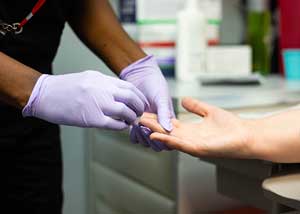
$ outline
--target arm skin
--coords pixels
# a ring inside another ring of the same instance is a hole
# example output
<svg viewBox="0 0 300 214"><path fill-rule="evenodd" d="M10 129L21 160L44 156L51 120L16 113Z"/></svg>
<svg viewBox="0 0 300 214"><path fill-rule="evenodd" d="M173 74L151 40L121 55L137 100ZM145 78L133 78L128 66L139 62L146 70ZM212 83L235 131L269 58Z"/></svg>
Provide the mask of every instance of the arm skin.
<svg viewBox="0 0 300 214"><path fill-rule="evenodd" d="M70 25L87 46L97 55L117 74L118 74L126 67L136 61L146 56L146 55L138 46L127 34L122 28L111 7L107 0L80 0L85 4L78 6L78 11L75 11L70 15L69 20ZM33 88L36 82L41 75L42 74L28 67L0 52L0 101L21 109L25 106L29 98Z"/></svg>
<svg viewBox="0 0 300 214"><path fill-rule="evenodd" d="M168 133L164 131L157 122L156 114L144 114L141 120L141 123L156 132L151 135L151 139L163 142L171 148L179 150L197 157L207 156L228 158L260 159L274 162L285 163L300 163L300 110L290 110L271 116L259 119L243 119L231 113L216 107L198 101L190 98L185 98L182 104L188 111L198 115L204 119L199 123L184 123L174 119L173 124L174 128L172 132Z"/></svg>
<svg viewBox="0 0 300 214"><path fill-rule="evenodd" d="M82 41L100 58L118 75L124 68L140 59L145 57L146 55L132 39L128 35L123 29L108 1L109 0L81 0L82 5L78 6L79 10L77 9L69 15L68 20L69 23L75 32Z"/></svg>
<svg viewBox="0 0 300 214"><path fill-rule="evenodd" d="M25 106L30 96L34 86L37 80L42 74L26 66L15 60L0 52L0 93L0 101L15 107L21 109Z"/></svg>

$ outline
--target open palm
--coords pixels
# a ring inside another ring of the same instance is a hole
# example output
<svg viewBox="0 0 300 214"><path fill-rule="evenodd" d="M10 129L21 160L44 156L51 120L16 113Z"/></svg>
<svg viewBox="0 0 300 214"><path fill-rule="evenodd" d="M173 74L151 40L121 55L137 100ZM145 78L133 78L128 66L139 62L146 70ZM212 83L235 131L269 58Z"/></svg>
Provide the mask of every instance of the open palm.
<svg viewBox="0 0 300 214"><path fill-rule="evenodd" d="M182 123L175 119L172 121L174 128L172 132L168 133L157 124L156 115L146 114L141 118L141 123L156 132L151 135L151 139L163 142L164 143L171 148L176 149L195 156L233 157L246 158L253 157L252 151L249 138L250 138L249 130L245 121L233 114L216 107L195 100L190 98L183 99L183 106L189 111L203 117L203 120L199 123Z"/></svg>

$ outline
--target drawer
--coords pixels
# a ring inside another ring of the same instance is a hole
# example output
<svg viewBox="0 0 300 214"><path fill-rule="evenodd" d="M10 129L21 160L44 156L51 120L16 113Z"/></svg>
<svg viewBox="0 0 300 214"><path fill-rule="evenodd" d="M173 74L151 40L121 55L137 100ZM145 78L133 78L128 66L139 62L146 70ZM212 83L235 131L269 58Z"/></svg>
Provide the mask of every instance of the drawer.
<svg viewBox="0 0 300 214"><path fill-rule="evenodd" d="M175 213L175 202L164 196L143 186L136 182L109 169L98 164L95 163L91 165L91 170L95 178L93 183L91 187L95 195L96 200L96 204L99 203L98 210L103 202L108 205L102 209L107 209L112 206L112 210L118 210L122 212L119 214L142 214L148 214L158 213L171 214Z"/></svg>
<svg viewBox="0 0 300 214"><path fill-rule="evenodd" d="M99 163L111 169L152 189L172 199L176 198L176 167L177 152L167 152L157 153L140 145L133 145L128 140L128 135L124 135L116 133L113 136L109 133L105 132L95 131L91 149L93 162Z"/></svg>

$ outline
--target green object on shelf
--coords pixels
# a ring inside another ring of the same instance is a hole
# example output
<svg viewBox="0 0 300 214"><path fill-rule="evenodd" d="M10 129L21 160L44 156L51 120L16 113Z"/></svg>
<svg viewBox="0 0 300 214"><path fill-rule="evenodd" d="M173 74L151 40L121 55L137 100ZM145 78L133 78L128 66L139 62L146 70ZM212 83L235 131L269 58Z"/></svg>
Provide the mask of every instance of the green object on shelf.
<svg viewBox="0 0 300 214"><path fill-rule="evenodd" d="M248 11L248 33L247 31L248 44L252 46L253 52L253 66L254 72L258 72L264 75L268 75L270 72L271 56L270 58L271 35L271 16L270 11L267 10L263 11Z"/></svg>

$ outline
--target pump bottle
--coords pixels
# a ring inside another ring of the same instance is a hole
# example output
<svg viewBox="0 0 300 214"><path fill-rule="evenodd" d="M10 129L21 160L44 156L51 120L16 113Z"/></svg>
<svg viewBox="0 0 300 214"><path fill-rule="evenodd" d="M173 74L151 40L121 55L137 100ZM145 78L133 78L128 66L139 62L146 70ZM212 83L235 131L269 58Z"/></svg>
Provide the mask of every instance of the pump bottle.
<svg viewBox="0 0 300 214"><path fill-rule="evenodd" d="M206 31L207 21L205 17L198 4L198 0L187 0L186 6L183 10L179 12L177 20L177 30L176 53L176 79L182 81L191 81L197 78L201 74L205 72L205 63L206 59L205 55L207 46L207 42Z"/></svg>

